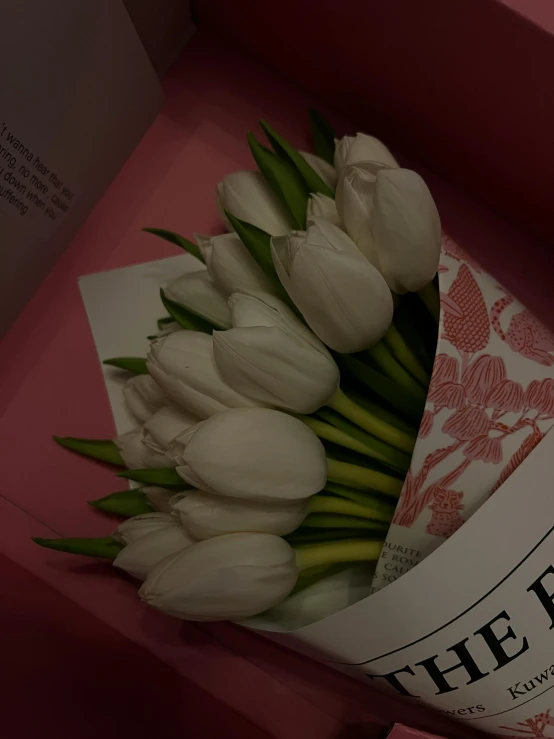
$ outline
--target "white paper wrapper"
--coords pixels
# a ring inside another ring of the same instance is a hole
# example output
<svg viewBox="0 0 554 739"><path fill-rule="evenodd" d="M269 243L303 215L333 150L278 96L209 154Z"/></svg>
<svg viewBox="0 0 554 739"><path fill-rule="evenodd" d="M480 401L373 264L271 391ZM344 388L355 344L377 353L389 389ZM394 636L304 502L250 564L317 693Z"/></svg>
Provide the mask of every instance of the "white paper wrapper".
<svg viewBox="0 0 554 739"><path fill-rule="evenodd" d="M554 434L546 435L554 420L554 337L447 238L441 263L442 316L438 352L430 393L409 476L377 571L374 594L304 628L297 617L280 621L262 617L253 622L261 633L382 688L406 695L406 699L422 701L449 715L484 730L510 737L553 737L554 681L554 496L552 492ZM81 288L100 358L143 354L159 313L157 291L175 271L198 269L193 259L185 256L82 278ZM121 373L107 367L103 370L119 434L134 425L124 409ZM125 295L133 295L132 305L141 307L141 313L125 309ZM349 604L348 592L336 602Z"/></svg>

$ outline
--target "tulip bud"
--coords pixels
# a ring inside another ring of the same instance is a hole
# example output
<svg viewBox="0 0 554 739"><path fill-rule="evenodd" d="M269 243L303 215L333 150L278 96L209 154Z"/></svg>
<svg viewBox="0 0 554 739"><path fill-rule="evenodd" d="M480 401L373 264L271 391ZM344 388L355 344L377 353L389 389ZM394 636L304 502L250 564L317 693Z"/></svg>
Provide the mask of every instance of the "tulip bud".
<svg viewBox="0 0 554 739"><path fill-rule="evenodd" d="M231 324L230 315L226 300L215 284L206 270L200 270L192 273L186 273L168 285L164 291L167 298L189 310L220 328L228 328Z"/></svg>
<svg viewBox="0 0 554 739"><path fill-rule="evenodd" d="M230 233L213 237L197 235L195 237L205 259L209 274L221 292L226 296L238 290L272 292L273 288L271 282L257 263L250 254L236 233Z"/></svg>
<svg viewBox="0 0 554 739"><path fill-rule="evenodd" d="M198 621L233 620L245 618L264 611L285 599L294 587L298 574L295 562L295 551L281 538L270 534L248 533L234 533L201 541L182 551L168 557L151 570L139 593L142 599L150 605L170 615L183 619Z"/></svg>
<svg viewBox="0 0 554 739"><path fill-rule="evenodd" d="M177 473L192 486L204 491L238 498L278 502L304 499L320 491L325 485L327 473L325 451L317 436L298 419L278 411L260 408L240 408L217 414L175 439L170 452L177 465Z"/></svg>
<svg viewBox="0 0 554 739"><path fill-rule="evenodd" d="M179 513L184 526L197 540L237 532L250 532L283 535L290 533L297 528L308 513L308 502L304 500L281 503L270 503L253 500L246 500L210 494L202 491L186 493L173 507L173 511Z"/></svg>
<svg viewBox="0 0 554 739"><path fill-rule="evenodd" d="M172 462L163 454L154 451L143 443L143 430L140 428L115 437L114 441L118 448L122 458L127 468L131 470L152 468L173 467Z"/></svg>
<svg viewBox="0 0 554 739"><path fill-rule="evenodd" d="M347 136L335 140L335 152L334 159L335 167L339 175L345 165L363 162L379 162L390 167L398 167L399 165L387 147L378 139L372 136L362 133L358 133L355 137Z"/></svg>
<svg viewBox="0 0 554 739"><path fill-rule="evenodd" d="M377 162L363 162L346 166L340 176L336 199L338 213L348 233L368 260L380 271L391 289L398 293L418 291L431 282L438 269L441 237L440 220L434 201L423 179L411 170L387 167Z"/></svg>
<svg viewBox="0 0 554 739"><path fill-rule="evenodd" d="M146 517L141 516L129 519L127 528L123 536L119 534L120 539L127 539L125 548L116 556L113 564L139 580L143 581L154 566L163 559L190 546L194 541L183 528L179 519L174 516L163 514L145 514L159 517L157 525L153 524L148 531L148 525L143 522L136 522L135 528L139 535L134 537L133 522L137 519ZM120 531L120 526L116 533ZM162 521L161 516L165 517Z"/></svg>
<svg viewBox="0 0 554 739"><path fill-rule="evenodd" d="M372 246L380 270L391 289L398 293L419 291L431 282L438 270L441 241L441 227L439 215L431 194L422 178L415 172L405 169L385 169L378 171L370 226Z"/></svg>
<svg viewBox="0 0 554 739"><path fill-rule="evenodd" d="M298 413L308 414L314 412L334 398L338 389L340 378L337 366L325 347L282 301L268 294L258 293L244 294L235 292L229 300L235 328L222 332L214 332L214 354L216 363L224 380L236 390L265 404Z"/></svg>
<svg viewBox="0 0 554 739"><path fill-rule="evenodd" d="M311 328L322 341L337 352L352 353L371 347L383 337L392 322L393 306L392 295L379 271L366 260L349 237L338 228L320 219L316 219L306 232L295 232L287 237L272 238L271 248L274 265L281 282Z"/></svg>
<svg viewBox="0 0 554 739"><path fill-rule="evenodd" d="M125 401L130 411L140 422L144 423L167 402L167 398L161 389L149 375L142 374L131 378L127 381L122 390Z"/></svg>
<svg viewBox="0 0 554 739"><path fill-rule="evenodd" d="M151 450L160 454L165 454L174 438L190 427L198 423L199 419L191 414L174 405L167 405L151 417L144 425L144 432L143 443Z"/></svg>
<svg viewBox="0 0 554 739"><path fill-rule="evenodd" d="M294 223L280 200L260 173L251 171L238 171L227 176L217 185L216 196L218 208L227 228L233 230L223 212L228 211L235 217L254 225L272 235L279 235L289 233L294 227Z"/></svg>
<svg viewBox="0 0 554 739"><path fill-rule="evenodd" d="M228 408L259 405L255 402L241 395L226 384L221 377L217 369L214 358L212 337L203 333L184 330L153 341L147 359L148 371L170 399L199 418L207 418L213 414Z"/></svg>
<svg viewBox="0 0 554 739"><path fill-rule="evenodd" d="M127 545L137 541L141 538L157 531L166 529L168 526L172 526L179 522L177 518L169 513L154 512L132 517L121 523L114 532L113 537L122 544Z"/></svg>
<svg viewBox="0 0 554 739"><path fill-rule="evenodd" d="M331 190L335 189L337 182L337 172L333 166L321 158L311 153L301 151L300 154L303 158L321 178L328 186Z"/></svg>
<svg viewBox="0 0 554 739"><path fill-rule="evenodd" d="M340 228L341 224L335 201L327 196L316 193L310 196L307 209L307 223L308 227L313 224L314 218L320 218Z"/></svg>

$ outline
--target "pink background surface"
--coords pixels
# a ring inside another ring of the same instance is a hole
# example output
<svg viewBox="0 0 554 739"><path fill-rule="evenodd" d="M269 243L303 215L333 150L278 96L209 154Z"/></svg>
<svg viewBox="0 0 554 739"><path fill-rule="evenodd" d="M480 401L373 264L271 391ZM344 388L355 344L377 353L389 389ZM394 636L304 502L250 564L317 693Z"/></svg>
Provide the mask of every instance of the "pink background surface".
<svg viewBox="0 0 554 739"><path fill-rule="evenodd" d="M195 231L213 232L219 229L213 197L214 183L229 171L252 166L245 137L261 114L296 144L305 146L307 94L204 31L194 37L165 83L166 107L68 249L58 262L0 346L0 444L3 465L0 486L0 547L10 599L10 629L0 629L0 647L17 675L1 686L9 718L14 723L25 704L33 706L33 697L18 694L18 687L30 679L27 670L32 661L47 697L71 727L91 711L129 716L132 701L133 736L151 736L151 716L145 686L167 720L187 729L190 736L203 736L193 729L211 709L210 696L223 703L229 736L267 736L291 739L376 736L391 719L458 737L470 733L413 705L401 705L359 683L275 645L254 634L226 624L197 625L166 618L140 605L133 586L103 565L39 549L30 540L31 535L105 535L116 524L87 507L86 501L121 488L111 470L69 454L51 443L51 433L105 438L114 432L102 377L77 285L79 275L174 254L172 247L140 231L141 226L163 226L189 236ZM554 254L433 176L428 176L447 231L537 314L552 325L550 292ZM185 701L188 682L193 683L194 707L184 702L172 713L163 711L167 695ZM332 116L339 127L349 131L369 125L363 116L351 127ZM78 700L72 698L82 670L86 674ZM125 680L121 701L112 700ZM102 693L105 680L111 703ZM46 670L53 669L55 678L48 680ZM84 636L99 649L96 655ZM44 601L45 615L36 615ZM79 657L70 665L72 650ZM10 561L30 574L24 576Z"/></svg>

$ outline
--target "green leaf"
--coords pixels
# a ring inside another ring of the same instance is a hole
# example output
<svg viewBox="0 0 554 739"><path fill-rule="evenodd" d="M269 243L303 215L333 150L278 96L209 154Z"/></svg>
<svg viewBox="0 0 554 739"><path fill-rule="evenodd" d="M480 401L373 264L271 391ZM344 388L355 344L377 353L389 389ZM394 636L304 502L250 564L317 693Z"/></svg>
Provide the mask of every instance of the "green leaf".
<svg viewBox="0 0 554 739"><path fill-rule="evenodd" d="M189 253L203 263L205 263L200 250L196 244L174 232L158 228L142 228L143 231L157 236L181 248Z"/></svg>
<svg viewBox="0 0 554 739"><path fill-rule="evenodd" d="M146 367L146 359L138 357L118 357L116 358L111 358L103 361L103 364L115 367L129 372L135 375L144 374L148 374L148 371Z"/></svg>
<svg viewBox="0 0 554 739"><path fill-rule="evenodd" d="M320 513L312 513L307 516L302 523L302 528L334 528L357 529L363 529L365 535L369 532L381 533L387 531L389 527L388 524L348 515Z"/></svg>
<svg viewBox="0 0 554 739"><path fill-rule="evenodd" d="M128 479L146 484L172 489L177 487L181 490L187 487L183 479L178 474L175 468L151 468L147 469L127 470L118 473L118 477Z"/></svg>
<svg viewBox="0 0 554 739"><path fill-rule="evenodd" d="M279 282L273 263L271 252L271 235L254 225L239 219L229 212L225 210L225 215L254 260L255 260L267 276L274 281Z"/></svg>
<svg viewBox="0 0 554 739"><path fill-rule="evenodd" d="M248 140L252 154L260 170L270 185L289 209L296 227L300 229L305 229L306 223L306 211L309 193L303 179L295 168L262 145L256 140L252 133L248 133Z"/></svg>
<svg viewBox="0 0 554 739"><path fill-rule="evenodd" d="M125 465L117 446L111 439L87 439L72 437L66 437L52 436L53 440L61 446L76 452L84 456L88 457L111 464L124 467Z"/></svg>
<svg viewBox="0 0 554 739"><path fill-rule="evenodd" d="M114 559L123 548L122 544L118 542L112 537L88 538L67 538L49 539L37 537L33 537L34 542L43 547L59 551L93 557L98 557L110 559Z"/></svg>
<svg viewBox="0 0 554 739"><path fill-rule="evenodd" d="M127 517L131 517L151 512L154 510L148 501L146 495L138 490L124 490L126 491L116 492L96 500L89 501L89 505L104 512Z"/></svg>
<svg viewBox="0 0 554 739"><path fill-rule="evenodd" d="M319 193L332 198L334 197L334 192L294 147L277 133L267 122L261 119L260 124L267 136L276 154L296 168L304 181L310 193Z"/></svg>
<svg viewBox="0 0 554 739"><path fill-rule="evenodd" d="M309 111L310 123L315 154L333 166L334 164L335 139L336 135L333 128L321 113L310 107Z"/></svg>
<svg viewBox="0 0 554 739"><path fill-rule="evenodd" d="M160 296L164 306L171 316L182 328L211 334L214 330L218 329L218 327L177 303L167 298L163 289L160 289Z"/></svg>
<svg viewBox="0 0 554 739"><path fill-rule="evenodd" d="M173 323L175 319L171 316L167 316L157 320L157 325L159 330L163 330L167 325Z"/></svg>
<svg viewBox="0 0 554 739"><path fill-rule="evenodd" d="M340 368L348 371L359 381L369 388L378 396L382 398L393 407L410 418L419 423L425 404L425 398L414 398L410 392L395 382L386 377L376 370L351 355L333 354Z"/></svg>

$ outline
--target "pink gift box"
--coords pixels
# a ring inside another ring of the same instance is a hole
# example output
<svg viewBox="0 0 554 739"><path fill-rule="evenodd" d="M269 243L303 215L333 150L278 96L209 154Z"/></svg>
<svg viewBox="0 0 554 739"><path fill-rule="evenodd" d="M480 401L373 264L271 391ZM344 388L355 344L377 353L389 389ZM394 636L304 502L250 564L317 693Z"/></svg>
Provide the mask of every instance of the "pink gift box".
<svg viewBox="0 0 554 739"><path fill-rule="evenodd" d="M11 603L0 607L9 627L2 630L4 675L12 675L4 686L6 736L109 735L151 736L157 719L146 708L150 701L164 716L164 735L183 728L194 736L213 735L220 719L229 736L314 737L378 736L394 719L448 736L465 736L472 732L418 706L404 704L230 624L184 624L152 612L137 602L134 585L114 575L108 568L36 548L30 536L104 535L111 523L87 507L85 502L118 489L111 470L68 454L51 442L51 433L104 437L113 435L111 416L77 283L78 276L177 253L168 245L140 231L142 226L157 225L189 235L194 231L215 233L219 227L213 196L214 183L231 170L253 167L244 135L262 115L294 143L305 148L304 124L308 102L305 92L204 29L212 23L221 26L226 14L209 16L216 3L199 2L200 29L164 82L167 103L157 120L1 344L0 431L3 466L0 495L0 549L3 581ZM554 257L542 244L475 203L452 186L426 172L448 233L551 327L551 279ZM433 165L442 147L421 150L412 134L403 136L401 84L395 84L398 105L383 93L379 133L386 138L388 124L399 147L422 157L414 166ZM340 131L373 130L369 101L346 110L336 76L328 89L321 82L313 87L323 100L345 110L357 121L354 127L343 120ZM533 214L529 197L514 214L515 194L498 187L489 198L528 223ZM445 157L445 175L460 171L457 181L468 185L469 175L461 156ZM238 18L259 8L253 4L233 3ZM507 111L503 119L507 137L515 136L516 121L511 125ZM518 19L521 43L529 44L527 23ZM547 172L548 153L532 166ZM418 115L432 117L433 107L422 105ZM372 85L378 85L380 70L372 67ZM552 127L545 124L535 136L547 136ZM471 182L476 195L484 184ZM420 36L412 26L412 44ZM122 701L106 699L120 692ZM36 715L22 714L34 705ZM427 26L423 13L416 23Z"/></svg>

